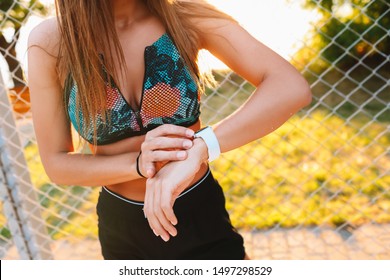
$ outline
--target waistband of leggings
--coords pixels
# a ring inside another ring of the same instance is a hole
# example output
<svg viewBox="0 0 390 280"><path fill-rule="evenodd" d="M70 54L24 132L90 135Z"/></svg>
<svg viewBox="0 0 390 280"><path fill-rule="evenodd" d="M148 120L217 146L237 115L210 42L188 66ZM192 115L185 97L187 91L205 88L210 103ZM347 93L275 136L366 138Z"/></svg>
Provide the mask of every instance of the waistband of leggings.
<svg viewBox="0 0 390 280"><path fill-rule="evenodd" d="M106 192L112 196L117 198L123 201L134 205L143 206L144 204L144 202L133 200L125 197L110 190L105 186L104 187L103 185L102 190ZM198 186L209 176L211 172L210 169L208 169L204 176L201 178L195 183L184 191L178 196L178 199L183 196L187 194L193 190Z"/></svg>

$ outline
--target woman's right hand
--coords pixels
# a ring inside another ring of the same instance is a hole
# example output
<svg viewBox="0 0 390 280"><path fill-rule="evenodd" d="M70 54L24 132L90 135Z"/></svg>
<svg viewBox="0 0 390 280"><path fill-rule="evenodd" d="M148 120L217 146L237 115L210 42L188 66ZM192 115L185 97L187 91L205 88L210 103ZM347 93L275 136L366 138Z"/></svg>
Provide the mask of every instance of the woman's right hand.
<svg viewBox="0 0 390 280"><path fill-rule="evenodd" d="M192 140L194 135L194 131L188 128L180 126L168 124L164 124L150 131L146 134L145 139L141 146L141 153L139 159L139 170L146 178L152 178L162 166L171 161L178 161L185 160L188 155L187 150L193 146Z"/></svg>

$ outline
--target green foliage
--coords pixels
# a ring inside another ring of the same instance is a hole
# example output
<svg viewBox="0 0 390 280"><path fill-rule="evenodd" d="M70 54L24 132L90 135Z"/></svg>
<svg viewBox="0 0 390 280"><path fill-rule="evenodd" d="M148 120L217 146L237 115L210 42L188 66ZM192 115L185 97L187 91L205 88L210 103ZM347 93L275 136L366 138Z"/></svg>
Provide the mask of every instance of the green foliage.
<svg viewBox="0 0 390 280"><path fill-rule="evenodd" d="M239 227L259 228L282 227L291 227L301 225L339 225L345 222L357 226L367 222L390 222L390 202L389 197L390 187L390 158L386 153L386 149L390 144L390 136L386 135L378 139L381 145L370 145L380 131L384 130L386 126L379 124L370 124L362 134L355 125L347 125L340 117L330 116L324 111L317 111L308 118L303 119L296 117L274 133L257 142L252 143L226 154L213 164L213 168L227 196L227 206L234 224Z"/></svg>
<svg viewBox="0 0 390 280"><path fill-rule="evenodd" d="M322 16L315 25L311 35L311 40L295 55L294 60L300 65L314 64L320 68L327 67L331 64L340 68L345 69L363 60L367 64L378 65L384 61L390 47L390 38L387 34L390 27L390 6L387 1L379 0L368 1L364 0L330 0L322 1L304 0L304 7L311 9L316 9Z"/></svg>
<svg viewBox="0 0 390 280"><path fill-rule="evenodd" d="M390 98L390 94L389 87L385 85L390 77L390 69L380 69L375 73L366 67L362 66L357 66L346 73L342 70L334 69L327 70L322 73L320 79L311 67L302 72L311 85L311 89L315 100L311 105L324 110L332 110L334 114L341 116L346 120L351 119L358 120L363 123L374 119L381 122L390 122L390 115L387 108Z"/></svg>
<svg viewBox="0 0 390 280"><path fill-rule="evenodd" d="M0 241L3 240L9 240L11 238L11 234L9 229L8 229L6 225L6 221L5 216L1 215L0 216ZM3 209L3 203L0 202L0 209Z"/></svg>
<svg viewBox="0 0 390 280"><path fill-rule="evenodd" d="M2 0L0 3L0 22L2 23L0 26L0 35L1 33L1 29L9 27L13 28L18 31L22 24L32 11L37 12L44 15L47 11L44 5L37 0L20 0L16 1L12 0Z"/></svg>

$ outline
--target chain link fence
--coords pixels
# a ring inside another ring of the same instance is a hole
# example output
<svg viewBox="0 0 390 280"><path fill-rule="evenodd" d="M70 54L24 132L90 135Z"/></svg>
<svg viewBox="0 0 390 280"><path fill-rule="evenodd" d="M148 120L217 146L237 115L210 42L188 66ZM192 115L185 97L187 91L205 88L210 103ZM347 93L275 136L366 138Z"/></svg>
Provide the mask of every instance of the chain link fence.
<svg viewBox="0 0 390 280"><path fill-rule="evenodd" d="M227 199L227 206L233 223L244 236L248 253L254 259L390 259L390 114L389 110L390 92L389 32L390 28L390 3L386 0L364 1L286 1L285 6L292 7L299 3L316 16L307 35L298 42L299 50L288 58L303 73L311 85L314 97L312 104L300 112L274 133L234 151L225 154L211 166L224 189ZM31 118L28 87L23 76L25 49L18 53L18 46L23 45L22 37L28 33L27 26L35 18L53 14L52 6L43 6L39 1L1 0L0 5L0 63L1 67L0 88L0 259L102 259L97 239L97 220L95 209L99 189L76 186L60 186L50 182L41 164ZM202 119L205 124L215 123L235 110L249 97L254 87L228 70L214 70L219 86L208 90L202 101L203 111Z"/></svg>

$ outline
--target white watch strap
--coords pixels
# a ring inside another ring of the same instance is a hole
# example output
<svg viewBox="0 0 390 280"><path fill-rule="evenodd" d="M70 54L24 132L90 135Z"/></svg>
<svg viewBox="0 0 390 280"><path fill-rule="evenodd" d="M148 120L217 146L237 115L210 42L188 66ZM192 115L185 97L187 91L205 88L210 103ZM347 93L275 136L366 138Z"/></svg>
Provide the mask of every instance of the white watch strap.
<svg viewBox="0 0 390 280"><path fill-rule="evenodd" d="M219 143L217 138L215 134L210 126L208 126L204 128L195 133L195 138L202 138L206 144L208 149L208 161L211 162L219 157L221 153Z"/></svg>

